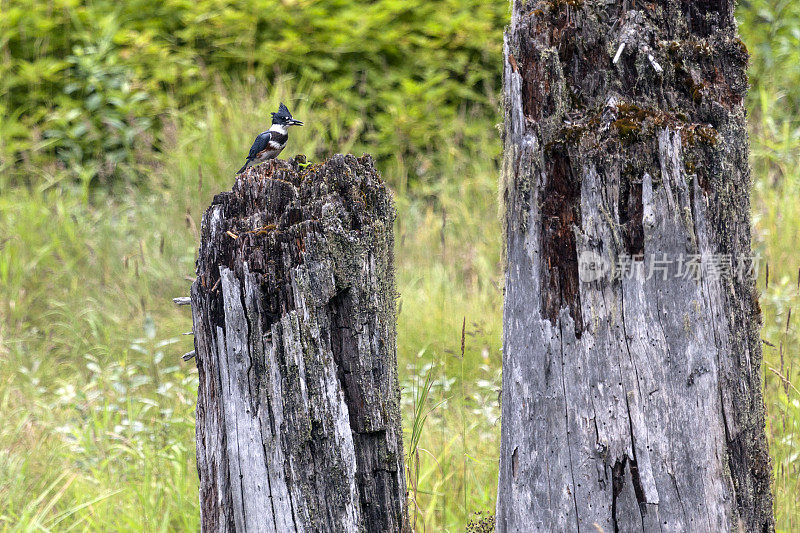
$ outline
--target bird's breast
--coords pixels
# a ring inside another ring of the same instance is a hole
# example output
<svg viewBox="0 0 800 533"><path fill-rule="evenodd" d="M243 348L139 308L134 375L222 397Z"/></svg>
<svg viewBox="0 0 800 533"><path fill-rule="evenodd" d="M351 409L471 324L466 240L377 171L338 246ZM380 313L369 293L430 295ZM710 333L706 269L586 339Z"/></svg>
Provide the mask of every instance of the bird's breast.
<svg viewBox="0 0 800 533"><path fill-rule="evenodd" d="M271 141L268 147L257 154L256 161L260 163L270 159L273 159L279 155L283 148L283 146L279 146L275 147Z"/></svg>

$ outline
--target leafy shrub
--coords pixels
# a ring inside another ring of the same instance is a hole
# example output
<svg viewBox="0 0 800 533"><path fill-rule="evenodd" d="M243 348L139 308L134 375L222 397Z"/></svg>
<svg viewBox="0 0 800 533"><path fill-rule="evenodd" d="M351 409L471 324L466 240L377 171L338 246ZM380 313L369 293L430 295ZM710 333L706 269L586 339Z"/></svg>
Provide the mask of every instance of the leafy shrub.
<svg viewBox="0 0 800 533"><path fill-rule="evenodd" d="M737 17L740 22L740 31L754 59L751 63L749 73L754 90L750 92L756 96L760 90L766 90L781 98L785 98L786 107L778 110L782 115L790 110L793 114L797 112L800 105L800 86L797 82L800 77L800 3L789 0L749 0L741 2L737 11Z"/></svg>
<svg viewBox="0 0 800 533"><path fill-rule="evenodd" d="M131 0L127 2L60 0L44 3L31 0L15 0L0 19L0 106L13 113L0 124L0 154L7 166L33 154L56 156L64 166L89 165L95 175L137 159L133 148L159 148L159 120L168 110L192 105L215 87L218 80L269 86L277 80L293 79L308 89L306 97L313 105L339 109L345 121L340 127L361 131L361 140L370 143L376 156L385 159L394 155L412 159L444 144L453 145L481 134L482 124L497 120L497 95L500 85L502 29L507 19L508 1L450 0L197 0ZM487 120L458 122L475 126L456 129L449 124L470 114Z"/></svg>
<svg viewBox="0 0 800 533"><path fill-rule="evenodd" d="M62 93L56 96L54 108L46 115L44 123L44 138L52 143L57 159L73 168L88 162L96 166L90 173L102 176L111 174L118 163L129 162L130 155L136 153L137 144L142 143L148 148L148 139L143 135L151 128L153 111L148 93L135 87L132 74L117 54L113 53L111 39L107 36L96 44L76 45L73 50L73 54L67 57L69 82L63 88Z"/></svg>

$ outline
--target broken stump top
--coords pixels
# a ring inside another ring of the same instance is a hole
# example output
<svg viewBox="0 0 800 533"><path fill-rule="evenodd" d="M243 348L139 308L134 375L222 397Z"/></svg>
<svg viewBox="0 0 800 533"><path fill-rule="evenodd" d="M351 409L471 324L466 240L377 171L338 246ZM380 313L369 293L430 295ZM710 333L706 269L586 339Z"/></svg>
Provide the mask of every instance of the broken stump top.
<svg viewBox="0 0 800 533"><path fill-rule="evenodd" d="M197 263L197 275L203 287L215 287L220 277L219 270L222 265L241 276L246 263L248 272L259 274L266 287L265 293L275 296L273 311L278 315L287 308L283 301L289 293L285 291L286 273L296 266L304 263L309 247L317 247L317 252L341 262L335 265L337 285L349 286L348 279L360 274L350 269L347 259L358 255L351 247L362 247L374 238L391 238L390 231L395 214L391 192L376 169L372 157L336 154L320 164L307 164L305 156L299 155L290 160L271 160L237 175L232 190L215 195L202 220L200 252Z"/></svg>

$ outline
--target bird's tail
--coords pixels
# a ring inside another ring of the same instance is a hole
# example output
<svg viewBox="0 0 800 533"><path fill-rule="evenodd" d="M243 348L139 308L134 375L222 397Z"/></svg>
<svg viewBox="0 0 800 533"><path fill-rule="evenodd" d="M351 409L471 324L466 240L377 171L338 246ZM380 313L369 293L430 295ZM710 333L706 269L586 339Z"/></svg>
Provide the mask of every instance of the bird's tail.
<svg viewBox="0 0 800 533"><path fill-rule="evenodd" d="M239 169L236 174L238 174L236 175L243 173L248 167L250 162L248 159L244 165L244 166Z"/></svg>

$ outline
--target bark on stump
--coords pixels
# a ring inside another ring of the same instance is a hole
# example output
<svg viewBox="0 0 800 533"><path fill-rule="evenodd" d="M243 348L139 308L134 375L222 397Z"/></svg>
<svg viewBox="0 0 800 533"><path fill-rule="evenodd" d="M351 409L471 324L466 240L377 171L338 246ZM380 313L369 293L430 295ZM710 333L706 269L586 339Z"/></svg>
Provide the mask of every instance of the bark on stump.
<svg viewBox="0 0 800 533"><path fill-rule="evenodd" d="M761 384L760 310L752 276L738 277L735 268L749 265L750 248L748 143L744 107L747 52L736 31L732 0L698 1L515 0L505 46L504 83L505 121L502 195L505 208L506 274L501 455L496 523L498 531L772 531L771 469L767 449ZM624 264L638 254L645 274L615 279L602 268ZM682 261L696 261L699 253L706 267L698 280L681 274ZM712 273L707 267L732 256L734 272ZM579 270L593 260L601 270Z"/></svg>
<svg viewBox="0 0 800 533"><path fill-rule="evenodd" d="M217 195L203 218L201 247L191 295L199 382L197 414L197 453L203 530L263 532L402 531L406 522L406 501L395 343L395 293L393 263L393 205L390 192L379 177L370 157L335 156L323 164L304 168L302 155L292 161L273 160L238 176L232 191Z"/></svg>

